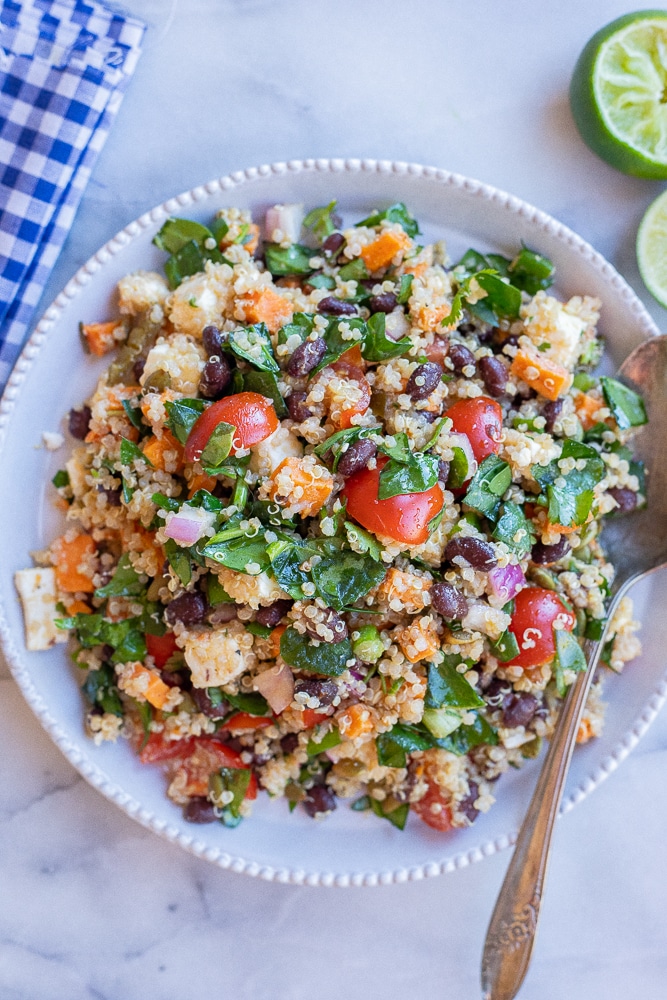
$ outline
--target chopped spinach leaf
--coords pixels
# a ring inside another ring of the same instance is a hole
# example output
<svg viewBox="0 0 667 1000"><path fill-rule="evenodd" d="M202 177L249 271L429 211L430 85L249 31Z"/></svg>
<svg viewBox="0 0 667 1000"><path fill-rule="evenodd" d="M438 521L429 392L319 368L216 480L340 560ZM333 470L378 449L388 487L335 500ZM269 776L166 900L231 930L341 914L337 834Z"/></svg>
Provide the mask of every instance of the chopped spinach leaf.
<svg viewBox="0 0 667 1000"><path fill-rule="evenodd" d="M527 555L530 551L535 541L535 530L532 522L526 518L522 507L511 501L506 501L501 505L500 514L492 534L494 539L505 544L520 557Z"/></svg>
<svg viewBox="0 0 667 1000"><path fill-rule="evenodd" d="M442 662L437 664L431 663L428 667L428 680L425 704L428 708L439 709L445 705L459 709L470 709L484 706L484 701L465 678L456 668L457 664L461 662L459 657L453 656L445 657Z"/></svg>
<svg viewBox="0 0 667 1000"><path fill-rule="evenodd" d="M520 652L519 646L516 638L513 632L506 630L497 640L489 642L492 654L501 662L508 662L518 656Z"/></svg>
<svg viewBox="0 0 667 1000"><path fill-rule="evenodd" d="M369 316L361 347L362 356L369 362L379 362L402 355L412 346L412 341L408 336L396 341L388 337L385 332L386 318L382 311Z"/></svg>
<svg viewBox="0 0 667 1000"><path fill-rule="evenodd" d="M173 539L168 539L165 544L164 548L166 557L169 564L183 585L187 586L192 578L192 559L189 551L180 547Z"/></svg>
<svg viewBox="0 0 667 1000"><path fill-rule="evenodd" d="M381 766L400 767L405 767L407 762L407 752L428 749L432 744L430 739L426 737L416 728L409 725L398 723L388 732L379 735L376 739L376 746L378 758L378 762Z"/></svg>
<svg viewBox="0 0 667 1000"><path fill-rule="evenodd" d="M473 723L461 725L447 737L437 741L436 745L453 753L460 756L464 755L477 745L498 745L498 735L495 729L478 713Z"/></svg>
<svg viewBox="0 0 667 1000"><path fill-rule="evenodd" d="M383 500L394 496L425 492L433 487L437 482L439 461L437 456L412 452L406 433L400 433L395 436L395 446L382 445L381 449L390 459L381 470L379 480L378 499Z"/></svg>
<svg viewBox="0 0 667 1000"><path fill-rule="evenodd" d="M554 265L548 258L524 246L508 266L508 273L512 284L531 295L535 295L539 290L545 290L553 284Z"/></svg>
<svg viewBox="0 0 667 1000"><path fill-rule="evenodd" d="M140 580L139 576L130 564L129 554L124 552L117 565L112 578L108 584L95 590L95 597L103 599L115 596L137 596L143 593L145 586Z"/></svg>
<svg viewBox="0 0 667 1000"><path fill-rule="evenodd" d="M542 488L547 502L549 522L565 526L580 526L585 522L591 510L594 499L594 488L603 479L605 472L605 466L597 451L589 445L568 439L564 444L559 460L554 460L546 466L535 465L531 467L533 475ZM577 467L564 474L559 466L558 461L572 457L577 463Z"/></svg>
<svg viewBox="0 0 667 1000"><path fill-rule="evenodd" d="M313 736L309 739L306 750L309 757L322 753L340 744L342 740L338 727L334 727L323 736L321 740L316 740Z"/></svg>
<svg viewBox="0 0 667 1000"><path fill-rule="evenodd" d="M418 223L410 213L404 203L399 202L393 204L383 211L376 211L356 224L358 226L366 226L370 228L376 227L384 220L399 223L409 237L413 238L420 232Z"/></svg>
<svg viewBox="0 0 667 1000"><path fill-rule="evenodd" d="M264 248L266 268L273 276L302 275L309 275L313 269L310 264L311 258L316 255L312 249L297 243L284 247L274 243L267 243Z"/></svg>
<svg viewBox="0 0 667 1000"><path fill-rule="evenodd" d="M323 643L315 644L306 635L302 635L290 626L283 634L280 641L280 650L283 660L289 665L303 671L319 673L328 676L337 676L343 673L347 668L347 661L354 659L349 639L336 643Z"/></svg>
<svg viewBox="0 0 667 1000"><path fill-rule="evenodd" d="M576 637L566 629L553 629L556 654L552 665L558 693L562 698L566 692L565 671L584 672L587 665L584 653Z"/></svg>
<svg viewBox="0 0 667 1000"><path fill-rule="evenodd" d="M148 458L134 443L123 437L120 446L120 461L123 466L131 466L135 461L140 460L144 461L148 466L153 467L153 463Z"/></svg>
<svg viewBox="0 0 667 1000"><path fill-rule="evenodd" d="M65 469L61 469L56 472L52 479L52 483L56 488L60 488L70 485L70 480L69 473Z"/></svg>
<svg viewBox="0 0 667 1000"><path fill-rule="evenodd" d="M399 286L397 293L397 303L401 305L407 304L411 294L412 285L414 278L414 274L405 274L401 276Z"/></svg>
<svg viewBox="0 0 667 1000"><path fill-rule="evenodd" d="M82 686L82 690L89 703L94 707L100 707L103 711L120 717L124 714L119 692L116 682L116 676L113 667L107 663L98 669L87 671L86 678Z"/></svg>
<svg viewBox="0 0 667 1000"><path fill-rule="evenodd" d="M248 327L238 329L230 332L227 342L231 351L239 357L249 362L261 371L270 372L279 372L279 366L275 359L271 339L268 329L264 323L260 322Z"/></svg>
<svg viewBox="0 0 667 1000"><path fill-rule="evenodd" d="M511 484L512 476L510 465L493 454L486 457L475 474L465 495L463 502L488 518L493 521L497 520L501 505L501 498Z"/></svg>
<svg viewBox="0 0 667 1000"><path fill-rule="evenodd" d="M204 270L207 259L217 263L228 263L218 248L216 238L211 230L195 221L177 218L169 218L153 239L153 244L171 255L164 264L165 273L171 288L176 288L186 277Z"/></svg>
<svg viewBox="0 0 667 1000"><path fill-rule="evenodd" d="M270 714L270 708L267 701L260 693L256 692L229 694L221 691L221 698L228 703L239 712L243 712L253 716L266 716Z"/></svg>
<svg viewBox="0 0 667 1000"><path fill-rule="evenodd" d="M281 328L278 333L278 344L284 344L291 336L297 336L303 341L311 334L314 327L314 315L309 313L296 312L293 316L292 320Z"/></svg>
<svg viewBox="0 0 667 1000"><path fill-rule="evenodd" d="M209 792L211 800L217 807L223 808L235 819L240 818L240 807L245 797L251 779L251 771L246 768L232 768L224 767L209 777ZM227 793L232 792L232 801L227 801Z"/></svg>
<svg viewBox="0 0 667 1000"><path fill-rule="evenodd" d="M217 470L222 466L225 460L230 454L236 429L234 425L224 422L220 422L214 428L201 454L201 463L208 468Z"/></svg>
<svg viewBox="0 0 667 1000"><path fill-rule="evenodd" d="M326 205L317 207L311 210L305 217L303 221L303 225L312 231L315 237L322 242L330 235L336 231L338 220L334 220L334 215L337 202L335 199Z"/></svg>
<svg viewBox="0 0 667 1000"><path fill-rule="evenodd" d="M369 278L369 273L365 264L362 258L358 257L341 266L338 273L340 278L344 281L354 280L358 282L365 280Z"/></svg>
<svg viewBox="0 0 667 1000"><path fill-rule="evenodd" d="M142 413L140 407L134 406L127 400L123 399L121 402L126 415L131 424L140 431L147 430L142 421Z"/></svg>
<svg viewBox="0 0 667 1000"><path fill-rule="evenodd" d="M167 401L165 407L167 414L167 426L176 439L184 446L192 428L201 414L206 408L205 400L185 398L173 402Z"/></svg>

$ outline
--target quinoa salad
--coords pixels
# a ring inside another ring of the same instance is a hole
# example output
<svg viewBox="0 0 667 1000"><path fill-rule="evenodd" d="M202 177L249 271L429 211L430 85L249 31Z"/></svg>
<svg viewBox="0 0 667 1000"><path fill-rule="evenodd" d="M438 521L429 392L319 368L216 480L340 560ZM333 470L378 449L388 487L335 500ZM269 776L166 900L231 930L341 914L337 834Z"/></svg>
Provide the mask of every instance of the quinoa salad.
<svg viewBox="0 0 667 1000"><path fill-rule="evenodd" d="M89 399L65 418L72 446L53 483L66 530L16 575L30 651L68 642L85 702L85 728L95 743L127 739L141 762L163 770L166 793L191 822L237 826L261 792L317 819L342 806L374 814L401 829L420 820L440 832L470 825L502 792L502 772L540 754L569 685L585 666L581 640L601 638L613 571L598 540L603 522L645 503L644 471L628 447L634 430L647 421L642 399L615 379L593 374L603 349L596 327L602 303L584 293L562 302L551 293L554 265L536 250L521 245L505 256L471 249L452 261L443 242L427 243L404 203L381 207L354 225L344 226L334 201L305 213L301 205L275 205L259 220L243 209L224 208L207 224L169 217L153 240L164 256L163 272L137 271L119 281L116 317L81 317L85 349L111 362ZM602 684L641 651L631 601L625 597L614 615L577 737L579 744L597 737L603 724ZM64 438L51 432L45 445L57 449Z"/></svg>

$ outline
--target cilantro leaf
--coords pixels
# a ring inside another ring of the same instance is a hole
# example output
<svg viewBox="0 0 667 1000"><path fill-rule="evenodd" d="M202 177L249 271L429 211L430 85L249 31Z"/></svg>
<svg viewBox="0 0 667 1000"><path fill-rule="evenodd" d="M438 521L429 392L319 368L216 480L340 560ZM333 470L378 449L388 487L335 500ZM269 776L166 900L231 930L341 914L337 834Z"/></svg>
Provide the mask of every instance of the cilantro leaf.
<svg viewBox="0 0 667 1000"><path fill-rule="evenodd" d="M343 673L347 668L347 661L354 658L349 640L345 639L337 643L320 643L316 644L309 639L307 635L302 635L290 626L281 636L280 645L281 656L287 664L299 670L318 673L328 676L337 676Z"/></svg>

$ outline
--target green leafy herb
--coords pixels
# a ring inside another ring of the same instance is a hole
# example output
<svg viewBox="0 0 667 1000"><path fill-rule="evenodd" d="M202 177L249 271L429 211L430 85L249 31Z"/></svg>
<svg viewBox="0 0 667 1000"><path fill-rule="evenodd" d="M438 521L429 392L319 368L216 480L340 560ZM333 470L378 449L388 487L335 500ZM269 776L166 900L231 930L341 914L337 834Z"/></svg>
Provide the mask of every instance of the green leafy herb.
<svg viewBox="0 0 667 1000"><path fill-rule="evenodd" d="M478 713L473 723L461 725L447 737L437 741L437 746L460 756L467 754L474 746L485 745L498 745L498 735L495 729Z"/></svg>
<svg viewBox="0 0 667 1000"><path fill-rule="evenodd" d="M377 226L384 220L399 223L409 237L413 238L420 232L418 223L410 213L404 203L399 202L393 204L383 211L376 211L366 218L355 224L358 226L366 226L372 228Z"/></svg>
<svg viewBox="0 0 667 1000"><path fill-rule="evenodd" d="M501 504L500 513L492 534L494 539L504 543L520 557L527 555L535 541L535 531L532 522L525 517L522 507L509 500Z"/></svg>
<svg viewBox="0 0 667 1000"><path fill-rule="evenodd" d="M240 807L245 797L251 779L251 770L244 768L222 768L209 777L209 794L213 803L226 811L235 819L240 818ZM233 798L227 802L227 795L231 791Z"/></svg>
<svg viewBox="0 0 667 1000"><path fill-rule="evenodd" d="M226 591L220 582L216 574L211 572L206 575L206 591L208 604L213 608L223 603L235 603Z"/></svg>
<svg viewBox="0 0 667 1000"><path fill-rule="evenodd" d="M114 596L137 596L143 593L145 586L141 581L139 576L130 564L129 554L123 553L117 565L112 578L108 584L95 590L95 598L104 599Z"/></svg>
<svg viewBox="0 0 667 1000"><path fill-rule="evenodd" d="M398 723L388 732L379 735L376 739L376 744L378 763L382 766L402 768L407 765L407 753L427 749L431 746L431 741L415 728L411 726Z"/></svg>
<svg viewBox="0 0 667 1000"><path fill-rule="evenodd" d="M123 437L120 446L120 461L123 466L131 466L135 461L140 460L144 461L148 466L153 467L153 464L147 457L134 443Z"/></svg>
<svg viewBox="0 0 667 1000"><path fill-rule="evenodd" d="M229 333L228 342L229 348L239 357L250 362L254 366L261 371L270 372L279 372L279 366L274 357L272 343L268 329L264 323L260 322L248 327L235 330Z"/></svg>
<svg viewBox="0 0 667 1000"><path fill-rule="evenodd" d="M606 618L594 618L587 616L584 634L585 638L594 641L599 641L604 633L607 620Z"/></svg>
<svg viewBox="0 0 667 1000"><path fill-rule="evenodd" d="M179 443L184 445L194 424L206 407L204 400L185 398L173 402L167 401L165 407L167 414L167 426Z"/></svg>
<svg viewBox="0 0 667 1000"><path fill-rule="evenodd" d="M334 198L328 205L314 208L306 215L303 221L303 225L311 230L317 239L322 242L330 235L336 231L336 224L333 218L337 202Z"/></svg>
<svg viewBox="0 0 667 1000"><path fill-rule="evenodd" d="M327 676L337 676L343 673L347 668L347 661L353 658L351 646L348 638L337 643L324 643L314 644L306 635L302 635L290 626L283 634L280 641L280 650L283 661L299 670L318 673Z"/></svg>
<svg viewBox="0 0 667 1000"><path fill-rule="evenodd" d="M369 796L370 809L379 817L387 820L400 830L404 829L409 812L409 803L402 803L390 809L386 801L381 802L374 798Z"/></svg>
<svg viewBox="0 0 667 1000"><path fill-rule="evenodd" d="M568 439L564 444L559 460L554 460L546 466L532 465L532 473L542 488L547 502L549 522L567 526L580 526L585 522L591 510L594 499L594 488L603 479L605 472L605 464L594 448L586 444ZM558 461L572 457L577 463L577 467L567 473L563 474Z"/></svg>
<svg viewBox="0 0 667 1000"><path fill-rule="evenodd" d="M221 467L231 451L234 436L236 432L236 426L221 421L214 428L201 454L201 464L216 470Z"/></svg>
<svg viewBox="0 0 667 1000"><path fill-rule="evenodd" d="M391 458L381 470L379 480L378 499L383 500L394 496L424 492L432 488L438 481L438 456L412 452L406 433L401 433L395 436L395 446L382 445L381 450Z"/></svg>
<svg viewBox="0 0 667 1000"><path fill-rule="evenodd" d="M405 274L401 276L399 286L397 293L397 303L401 305L407 304L411 294L412 284L414 280L414 274Z"/></svg>
<svg viewBox="0 0 667 1000"><path fill-rule="evenodd" d="M297 336L303 341L309 336L314 327L314 314L298 312L293 315L292 320L281 328L278 333L278 344L284 344L291 336Z"/></svg>
<svg viewBox="0 0 667 1000"><path fill-rule="evenodd" d="M87 671L86 678L82 687L84 695L92 706L99 706L103 711L120 717L124 714L119 692L116 682L116 676L113 667L105 663L101 668Z"/></svg>
<svg viewBox="0 0 667 1000"><path fill-rule="evenodd" d="M114 649L110 658L113 663L120 663L135 660L143 660L146 655L145 632L150 631L157 635L164 631L163 623L153 620L154 608L147 605L144 614L139 617L133 617L117 622L109 621L99 614L78 614L69 618L56 620L55 624L60 628L75 631L79 643L85 648L91 648L98 645L109 645Z"/></svg>
<svg viewBox="0 0 667 1000"><path fill-rule="evenodd" d="M264 248L266 268L273 276L300 275L309 275L313 269L310 264L310 260L316 254L313 250L303 245L296 243L286 247L273 243L267 243Z"/></svg>
<svg viewBox="0 0 667 1000"><path fill-rule="evenodd" d="M354 280L360 282L369 278L369 273L365 264L362 258L358 257L345 264L340 268L338 273L340 278L344 281Z"/></svg>
<svg viewBox="0 0 667 1000"><path fill-rule="evenodd" d="M216 263L228 263L218 248L216 236L210 229L192 220L169 218L163 225L153 240L154 244L171 255L165 263L165 272L171 287L176 288L186 277L204 270L206 261L210 260Z"/></svg>
<svg viewBox="0 0 667 1000"><path fill-rule="evenodd" d="M375 560L373 556L333 547L322 545L322 549L329 549L312 568L311 573L318 593L330 607L339 610L352 605L382 581L386 573L386 567Z"/></svg>
<svg viewBox="0 0 667 1000"><path fill-rule="evenodd" d="M565 693L567 687L564 675L566 671L583 672L587 668L586 659L578 640L566 629L553 629L556 655L554 659L553 670L558 694L562 697Z"/></svg>
<svg viewBox="0 0 667 1000"><path fill-rule="evenodd" d="M501 498L511 484L512 476L510 465L495 455L491 454L484 459L474 476L466 493L463 502L491 520L497 520L501 505Z"/></svg>
<svg viewBox="0 0 667 1000"><path fill-rule="evenodd" d="M273 372L250 369L243 373L243 390L258 393L271 399L279 421L288 415L287 407L278 387L278 382L276 376Z"/></svg>
<svg viewBox="0 0 667 1000"><path fill-rule="evenodd" d="M471 477L471 471L466 453L461 447L453 446L453 456L450 467L447 483L448 488L453 489L460 489Z"/></svg>
<svg viewBox="0 0 667 1000"><path fill-rule="evenodd" d="M147 429L142 421L142 413L140 407L134 406L127 400L123 398L122 402L122 406L128 419L133 426L140 431Z"/></svg>
<svg viewBox="0 0 667 1000"><path fill-rule="evenodd" d="M648 420L644 403L641 396L617 380L609 377L601 377L601 383L605 400L613 416L621 430L646 424Z"/></svg>
<svg viewBox="0 0 667 1000"><path fill-rule="evenodd" d="M357 525L348 521L344 521L344 527L349 541L355 552L367 553L377 562L381 562L382 547L374 535Z"/></svg>
<svg viewBox="0 0 667 1000"><path fill-rule="evenodd" d="M230 694L222 691L221 698L228 703L239 712L243 712L253 716L267 716L270 712L270 708L267 701L261 694L257 692Z"/></svg>
<svg viewBox="0 0 667 1000"><path fill-rule="evenodd" d="M257 533L251 528L241 528L240 524L244 519L240 513L234 515L198 552L204 558L208 558L228 568L247 573L250 565L254 576L267 570L271 563L267 550L267 543L262 532Z"/></svg>
<svg viewBox="0 0 667 1000"><path fill-rule="evenodd" d="M412 341L408 336L396 341L388 337L385 332L386 316L382 311L371 315L367 322L361 348L362 355L368 362L379 362L402 355L412 346Z"/></svg>
<svg viewBox="0 0 667 1000"><path fill-rule="evenodd" d="M508 272L512 284L531 295L535 295L540 290L545 290L553 284L554 266L550 260L542 255L523 246L518 255L509 263Z"/></svg>
<svg viewBox="0 0 667 1000"><path fill-rule="evenodd" d="M272 629L269 627L261 624L261 623L252 621L245 623L245 627L246 631L253 635L263 638L268 638L271 634Z"/></svg>
<svg viewBox="0 0 667 1000"><path fill-rule="evenodd" d="M52 479L52 484L57 488L62 488L67 486L70 484L70 480L69 473L65 469L61 469L56 472Z"/></svg>
<svg viewBox="0 0 667 1000"><path fill-rule="evenodd" d="M164 547L167 560L170 566L176 574L184 587L188 585L192 577L192 559L189 551L178 546L176 542L172 539L168 539Z"/></svg>
<svg viewBox="0 0 667 1000"><path fill-rule="evenodd" d="M443 661L437 664L431 663L428 667L428 680L425 704L428 708L440 709L443 705L459 709L471 709L484 706L484 702L463 675L457 671L456 666L462 661L456 656L445 656Z"/></svg>

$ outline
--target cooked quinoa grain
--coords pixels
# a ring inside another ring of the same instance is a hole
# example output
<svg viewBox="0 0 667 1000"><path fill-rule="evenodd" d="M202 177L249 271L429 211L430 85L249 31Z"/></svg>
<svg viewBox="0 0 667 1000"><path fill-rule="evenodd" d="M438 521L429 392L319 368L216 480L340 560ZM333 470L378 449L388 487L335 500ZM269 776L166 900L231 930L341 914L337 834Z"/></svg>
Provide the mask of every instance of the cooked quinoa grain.
<svg viewBox="0 0 667 1000"><path fill-rule="evenodd" d="M170 250L164 276L142 270L120 280L110 366L90 397L67 417L76 446L54 481L68 527L18 580L31 648L46 648L70 633L73 655L84 676L87 730L95 743L127 737L144 763L163 763L170 797L191 821L238 825L261 790L322 821L344 800L403 829L410 813L441 832L468 825L493 804L498 776L535 754L552 733L560 702L584 661L579 639L600 637L613 573L598 536L606 515L619 516L644 503L644 472L628 448L642 401L627 409L612 382L590 374L601 354L598 301L583 294L563 303L550 292L552 265L525 246L511 260L470 250L451 267L441 245L420 245L418 224L400 203L344 229L332 203L305 216L325 238L319 246L297 206L273 206L262 229L246 210L223 209L208 228L170 218L155 239ZM626 596L609 626L602 661L614 673L641 652L631 602ZM601 731L603 669L591 692L577 738L583 743Z"/></svg>

